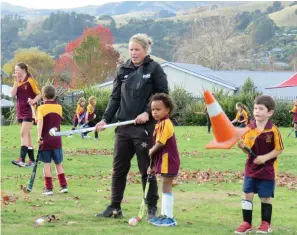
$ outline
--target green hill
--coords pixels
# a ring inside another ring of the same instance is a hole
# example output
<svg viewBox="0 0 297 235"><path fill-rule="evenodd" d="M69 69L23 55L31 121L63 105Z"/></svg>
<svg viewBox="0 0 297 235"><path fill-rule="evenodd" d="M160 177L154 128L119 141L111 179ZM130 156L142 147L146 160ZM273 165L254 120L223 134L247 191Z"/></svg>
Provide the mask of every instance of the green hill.
<svg viewBox="0 0 297 235"><path fill-rule="evenodd" d="M282 27L280 26L289 27L296 27L297 25L297 15L295 12L297 9L297 5L295 5L293 6L284 8L283 10L270 14L269 17L275 22L277 26Z"/></svg>

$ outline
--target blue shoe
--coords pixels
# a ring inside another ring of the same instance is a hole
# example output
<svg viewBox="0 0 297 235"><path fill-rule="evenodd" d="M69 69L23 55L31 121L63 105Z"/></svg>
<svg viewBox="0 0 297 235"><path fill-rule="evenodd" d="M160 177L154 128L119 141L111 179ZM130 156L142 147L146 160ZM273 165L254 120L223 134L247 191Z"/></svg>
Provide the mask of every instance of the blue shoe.
<svg viewBox="0 0 297 235"><path fill-rule="evenodd" d="M176 226L177 224L177 223L174 218L168 218L168 217L162 220L159 220L152 225L154 225L160 227L167 227Z"/></svg>
<svg viewBox="0 0 297 235"><path fill-rule="evenodd" d="M166 218L166 216L162 215L161 216L152 218L148 220L148 223L153 224L160 220L162 220Z"/></svg>

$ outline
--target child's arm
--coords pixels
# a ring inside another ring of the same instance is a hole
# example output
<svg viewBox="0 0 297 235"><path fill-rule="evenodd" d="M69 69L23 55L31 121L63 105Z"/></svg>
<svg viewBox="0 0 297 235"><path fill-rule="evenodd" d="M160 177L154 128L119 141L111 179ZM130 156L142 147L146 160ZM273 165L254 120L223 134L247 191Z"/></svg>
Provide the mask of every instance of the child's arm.
<svg viewBox="0 0 297 235"><path fill-rule="evenodd" d="M257 157L254 161L254 163L258 165L263 164L267 161L271 159L275 158L282 153L282 150L274 150L269 153L264 155L261 155L257 156Z"/></svg>
<svg viewBox="0 0 297 235"><path fill-rule="evenodd" d="M154 155L164 147L164 145L162 143L158 142L149 150L149 157L152 159Z"/></svg>
<svg viewBox="0 0 297 235"><path fill-rule="evenodd" d="M42 139L42 135L43 123L43 119L39 120L38 119L37 125L38 137L37 142L38 140L39 145L43 144L43 141L41 141Z"/></svg>
<svg viewBox="0 0 297 235"><path fill-rule="evenodd" d="M89 112L87 110L85 117L85 123L88 123L88 118Z"/></svg>

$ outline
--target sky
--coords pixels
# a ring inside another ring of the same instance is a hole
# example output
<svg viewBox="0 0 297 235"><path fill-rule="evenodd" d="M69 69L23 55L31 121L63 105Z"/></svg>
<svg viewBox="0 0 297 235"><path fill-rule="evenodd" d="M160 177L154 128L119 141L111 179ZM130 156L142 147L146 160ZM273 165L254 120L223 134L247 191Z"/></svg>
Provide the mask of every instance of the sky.
<svg viewBox="0 0 297 235"><path fill-rule="evenodd" d="M7 2L11 4L25 7L29 8L40 9L57 9L68 8L72 8L90 5L102 5L109 2L117 2L128 1L126 0L85 0L81 1L67 0L0 0L0 2ZM215 0L207 0L210 1L217 1ZM181 0L174 0L177 1L183 1ZM194 1L196 0L191 0ZM255 1L257 0L252 0Z"/></svg>
<svg viewBox="0 0 297 235"><path fill-rule="evenodd" d="M11 4L25 7L29 8L42 9L57 9L68 8L72 8L90 5L101 5L110 2L121 2L121 0L110 0L112 1L104 0L85 0L81 1L67 0L0 0L0 2L7 2Z"/></svg>

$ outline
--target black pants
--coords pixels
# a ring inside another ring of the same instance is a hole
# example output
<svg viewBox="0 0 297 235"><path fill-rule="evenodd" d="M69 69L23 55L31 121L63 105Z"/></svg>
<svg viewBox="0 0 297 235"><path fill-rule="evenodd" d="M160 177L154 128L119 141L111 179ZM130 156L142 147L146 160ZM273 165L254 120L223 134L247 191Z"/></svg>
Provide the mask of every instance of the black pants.
<svg viewBox="0 0 297 235"><path fill-rule="evenodd" d="M207 112L206 117L207 121L208 133L210 133L211 129L211 123L210 118L208 113Z"/></svg>
<svg viewBox="0 0 297 235"><path fill-rule="evenodd" d="M142 179L142 188L143 190L147 181L147 170L150 162L148 154L149 149L152 147L152 138L143 126L126 125L128 126L120 126L115 129L116 137L115 135L114 155L113 164L112 187L112 195L111 197L112 207L119 208L123 198L124 192L126 185L127 175L130 169L131 165L131 160L136 153L137 158L138 166ZM156 207L158 198L159 200L158 192L158 188L157 184L156 177L151 177L149 181L149 187L148 191L147 200L148 207Z"/></svg>
<svg viewBox="0 0 297 235"><path fill-rule="evenodd" d="M92 127L96 126L96 122L93 120L90 121L82 126L84 128ZM98 139L98 132L95 131L94 134L96 139L97 137ZM88 136L86 135L92 131L88 131L90 132L86 132L85 131L84 136Z"/></svg>

